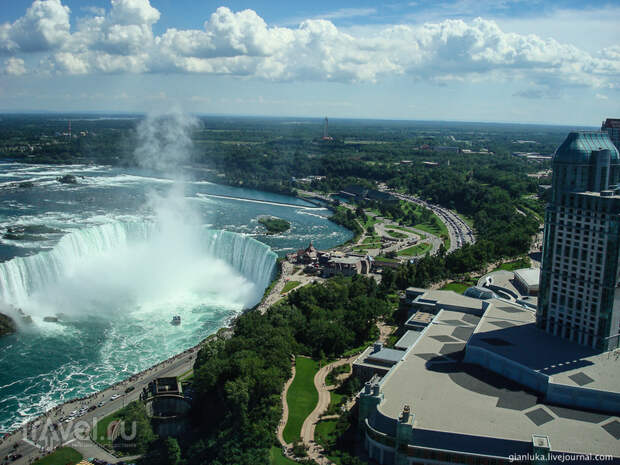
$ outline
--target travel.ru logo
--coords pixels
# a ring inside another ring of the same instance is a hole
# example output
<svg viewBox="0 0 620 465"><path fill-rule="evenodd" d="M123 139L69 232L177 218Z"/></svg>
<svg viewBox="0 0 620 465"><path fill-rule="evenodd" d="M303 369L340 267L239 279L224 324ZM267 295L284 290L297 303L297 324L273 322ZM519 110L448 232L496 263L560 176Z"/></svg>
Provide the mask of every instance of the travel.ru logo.
<svg viewBox="0 0 620 465"><path fill-rule="evenodd" d="M111 421L106 425L97 417L93 417L90 421L84 420L61 422L54 422L49 418L43 423L23 430L23 440L43 451L48 451L60 446L71 444L77 441L86 444L90 443L94 440L102 445L119 449L125 449L133 447L132 443L137 435L137 422L127 422L120 420Z"/></svg>

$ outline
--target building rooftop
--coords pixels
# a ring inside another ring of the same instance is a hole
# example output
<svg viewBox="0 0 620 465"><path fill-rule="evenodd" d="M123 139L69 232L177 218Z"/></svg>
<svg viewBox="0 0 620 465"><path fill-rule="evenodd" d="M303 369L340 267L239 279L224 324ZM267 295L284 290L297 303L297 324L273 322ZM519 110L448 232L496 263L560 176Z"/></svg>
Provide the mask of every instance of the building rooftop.
<svg viewBox="0 0 620 465"><path fill-rule="evenodd" d="M514 271L515 277L519 279L528 286L535 286L539 285L540 275L540 268L525 268L523 269L519 269Z"/></svg>
<svg viewBox="0 0 620 465"><path fill-rule="evenodd" d="M596 131L574 131L569 133L567 137L555 152L553 159L553 163L576 163L578 164L589 163L591 152L604 149L611 151L611 160L619 160L618 151L606 132Z"/></svg>
<svg viewBox="0 0 620 465"><path fill-rule="evenodd" d="M433 305L438 308L453 307L467 309L477 312L482 312L484 305L481 300L464 296L453 291L439 290L429 290L414 301L415 304L422 304Z"/></svg>
<svg viewBox="0 0 620 465"><path fill-rule="evenodd" d="M552 377L553 382L570 386L581 386L593 389L617 392L620 396L620 360L609 353L600 353L589 347L580 345L547 333L537 327L534 312L515 305L497 300L487 311L469 342L470 345L477 345L516 362L533 370Z"/></svg>
<svg viewBox="0 0 620 465"><path fill-rule="evenodd" d="M411 405L415 418L413 437L414 445L489 455L505 456L531 446L533 435L548 436L554 451L618 455L620 440L620 418L610 415L549 405L539 402L537 394L525 390L515 383L480 366L463 363L460 359L463 348L479 322L489 331L504 331L492 322L506 321L529 326L533 314L512 305L510 310L501 309L485 317L483 321L473 315L456 311L442 310L400 362L382 378L381 387L384 397L375 419L377 428L395 428L393 419L398 419L404 405ZM538 347L531 347L532 339L519 342L535 363L536 357L548 358ZM484 330L476 332L478 338L493 337ZM618 361L616 361L615 378L618 383Z"/></svg>
<svg viewBox="0 0 620 465"><path fill-rule="evenodd" d="M495 293L491 290L483 287L478 286L474 286L466 289L463 295L467 297L471 297L472 298L485 300L497 297Z"/></svg>
<svg viewBox="0 0 620 465"><path fill-rule="evenodd" d="M603 127L608 128L616 128L620 129L620 119L614 118L607 118L605 122L603 123Z"/></svg>
<svg viewBox="0 0 620 465"><path fill-rule="evenodd" d="M387 348L383 348L376 352L372 352L367 356L367 360L377 362L384 363L393 364L401 360L405 352L401 350L391 349Z"/></svg>
<svg viewBox="0 0 620 465"><path fill-rule="evenodd" d="M428 325L433 319L435 315L434 313L430 313L422 311L418 311L412 315L405 323L404 327L412 326L412 325L417 327L424 326Z"/></svg>
<svg viewBox="0 0 620 465"><path fill-rule="evenodd" d="M346 257L333 257L331 260L332 262L341 264L350 265L354 265L360 262L361 258L362 257L352 256L348 256Z"/></svg>
<svg viewBox="0 0 620 465"><path fill-rule="evenodd" d="M401 338L395 343L394 347L397 349L405 350L412 346L417 341L421 334L421 331L407 330Z"/></svg>

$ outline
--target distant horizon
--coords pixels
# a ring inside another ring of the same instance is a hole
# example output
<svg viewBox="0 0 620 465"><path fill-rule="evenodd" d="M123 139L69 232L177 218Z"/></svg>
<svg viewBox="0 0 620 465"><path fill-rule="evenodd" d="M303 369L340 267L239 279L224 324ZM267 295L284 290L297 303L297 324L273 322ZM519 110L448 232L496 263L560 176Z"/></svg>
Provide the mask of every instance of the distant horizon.
<svg viewBox="0 0 620 465"><path fill-rule="evenodd" d="M192 114L272 116L299 115L415 121L495 122L590 127L603 115L620 114L620 47L618 37L620 3L590 0L503 0L394 1L386 3L373 0L316 0L311 4L238 0L196 2L186 0L21 0L5 4L0 11L0 108L7 112L86 112L90 111L147 113L176 108Z"/></svg>
<svg viewBox="0 0 620 465"><path fill-rule="evenodd" d="M380 118L364 117L331 116L327 115L319 116L289 115L234 114L232 113L212 113L186 112L190 115L200 117L246 118L269 119L293 119L316 120L320 123L326 116L330 121L361 121L396 122L427 123L449 123L501 125L530 126L546 126L562 128L575 128L600 129L600 125L566 124L539 122L503 121L488 121L437 119ZM69 115L86 116L90 115L107 116L128 116L141 117L149 115L152 112L140 111L125 111L87 110L73 111L41 110L0 110L0 118L4 115L22 115L26 116L31 115L35 116L42 115ZM604 117L601 122L608 118L617 119L613 117Z"/></svg>

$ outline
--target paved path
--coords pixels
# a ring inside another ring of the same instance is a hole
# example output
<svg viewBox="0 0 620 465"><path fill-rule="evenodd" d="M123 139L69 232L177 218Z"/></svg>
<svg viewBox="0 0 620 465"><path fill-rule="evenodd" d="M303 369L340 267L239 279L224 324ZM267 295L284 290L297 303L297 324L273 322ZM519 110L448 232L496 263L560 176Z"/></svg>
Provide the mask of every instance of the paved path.
<svg viewBox="0 0 620 465"><path fill-rule="evenodd" d="M324 281L324 278L304 274L303 271L293 274L295 266L286 260L282 261L282 272L280 277L267 296L266 296L258 307L258 311L262 314L266 312L268 308L276 303L291 292L301 287L314 282L320 282ZM299 285L283 294L282 291L288 281L297 281L301 283Z"/></svg>
<svg viewBox="0 0 620 465"><path fill-rule="evenodd" d="M330 401L330 391L336 388L333 386L326 386L325 383L326 378L333 368L347 364L351 364L359 355L355 355L348 358L338 360L330 364L326 365L317 372L314 378L314 384L319 394L319 398L316 407L305 420L302 426L301 433L302 442L308 447L308 457L321 465L329 465L334 464L328 458L323 455L323 448L314 441L316 423L317 423L321 415L328 409Z"/></svg>
<svg viewBox="0 0 620 465"><path fill-rule="evenodd" d="M287 394L288 390L292 383L295 377L295 360L293 359L291 370L292 372L291 377L287 380L285 384L281 395L282 409L282 417L279 424L277 428L277 436L278 440L283 447L287 449L291 448L292 444L287 444L283 437L283 432L287 423L288 419L289 411L287 401Z"/></svg>
<svg viewBox="0 0 620 465"><path fill-rule="evenodd" d="M261 314L264 314L268 308L282 298L281 292L283 289L288 279L292 275L294 268L292 264L285 260L281 265L282 268L280 277L267 296L263 300L258 307Z"/></svg>

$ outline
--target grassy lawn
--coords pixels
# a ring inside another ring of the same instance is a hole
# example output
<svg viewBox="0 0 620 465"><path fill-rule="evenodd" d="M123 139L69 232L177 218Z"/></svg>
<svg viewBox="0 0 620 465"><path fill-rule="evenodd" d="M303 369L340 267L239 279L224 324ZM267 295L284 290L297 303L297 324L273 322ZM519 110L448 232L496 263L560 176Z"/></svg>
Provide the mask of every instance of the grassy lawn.
<svg viewBox="0 0 620 465"><path fill-rule="evenodd" d="M415 256L424 254L432 249L432 245L427 243L423 243L416 245L398 252L399 255L408 256Z"/></svg>
<svg viewBox="0 0 620 465"><path fill-rule="evenodd" d="M452 211L453 213L458 215L469 227L473 229L474 229L474 223L473 219L469 217L459 213L457 214L457 212L456 211Z"/></svg>
<svg viewBox="0 0 620 465"><path fill-rule="evenodd" d="M345 397L345 395L344 394L340 394L334 391L330 391L330 407L332 404L338 406L342 401Z"/></svg>
<svg viewBox="0 0 620 465"><path fill-rule="evenodd" d="M270 465L296 465L296 462L284 456L280 447L274 446L270 448Z"/></svg>
<svg viewBox="0 0 620 465"><path fill-rule="evenodd" d="M432 223L419 223L414 225L413 227L437 236L444 234L448 235L446 226L443 222L439 221L439 227Z"/></svg>
<svg viewBox="0 0 620 465"><path fill-rule="evenodd" d="M371 338L367 341L358 347L350 349L342 354L342 357L349 357L355 354L360 353L364 350L371 344L376 341L376 340L378 336L378 331L375 336L371 336Z"/></svg>
<svg viewBox="0 0 620 465"><path fill-rule="evenodd" d="M82 460L82 455L75 450L69 447L63 447L48 456L34 462L34 465L72 465L76 464Z"/></svg>
<svg viewBox="0 0 620 465"><path fill-rule="evenodd" d="M181 375L180 375L176 378L181 382L185 382L191 380L193 377L194 373L193 368L189 370Z"/></svg>
<svg viewBox="0 0 620 465"><path fill-rule="evenodd" d="M365 237L362 243L365 244L367 244L381 242L380 236L376 235L372 235L374 236L369 236Z"/></svg>
<svg viewBox="0 0 620 465"><path fill-rule="evenodd" d="M281 294L283 294L293 289L299 285L302 284L298 281L290 281L288 282L287 282L281 292Z"/></svg>
<svg viewBox="0 0 620 465"><path fill-rule="evenodd" d="M523 268L528 268L531 266L531 262L528 257L525 257L509 262L504 263L494 269L494 271L503 270L512 271Z"/></svg>
<svg viewBox="0 0 620 465"><path fill-rule="evenodd" d="M315 375L319 368L319 363L309 358L301 357L296 357L296 372L295 377L287 393L287 402L289 409L289 415L287 424L283 432L284 440L289 443L299 440L301 428L305 419L314 409L318 401L318 393L315 388L313 380Z"/></svg>
<svg viewBox="0 0 620 465"><path fill-rule="evenodd" d="M467 288L472 287L468 284L459 282L452 282L454 283L449 283L443 286L440 290L450 290L456 292L460 294L463 294Z"/></svg>
<svg viewBox="0 0 620 465"><path fill-rule="evenodd" d="M325 448L329 448L334 445L337 438L333 436L336 429L337 421L335 420L327 420L325 421L320 421L316 424L315 431L315 435L317 442L324 446Z"/></svg>
<svg viewBox="0 0 620 465"><path fill-rule="evenodd" d="M103 445L110 446L112 445L110 441L107 436L107 430L109 425L112 421L121 419L122 414L123 410L119 410L121 411L114 412L108 416L103 418L96 423L91 433L91 437L97 442Z"/></svg>
<svg viewBox="0 0 620 465"><path fill-rule="evenodd" d="M390 225L389 228L392 229L396 229L408 232L414 234L420 234L413 230L412 229L401 226L394 225Z"/></svg>
<svg viewBox="0 0 620 465"><path fill-rule="evenodd" d="M347 364L333 368L327 376L326 379L326 383L329 387L329 385L335 385L337 381L335 378L342 374L347 373L347 374L351 372L351 367ZM337 402L342 398L342 395L336 393L332 391L330 397L332 403Z"/></svg>
<svg viewBox="0 0 620 465"><path fill-rule="evenodd" d="M363 223L364 228L366 229L370 227L371 226L373 226L379 221L374 218L368 215L366 215L367 220Z"/></svg>
<svg viewBox="0 0 620 465"><path fill-rule="evenodd" d="M378 261L386 262L395 263L399 262L399 260L391 258L386 257L381 255L379 255L375 257L375 260Z"/></svg>
<svg viewBox="0 0 620 465"><path fill-rule="evenodd" d="M392 237L394 238L401 239L406 238L409 236L405 234L393 229L385 229L386 233Z"/></svg>

